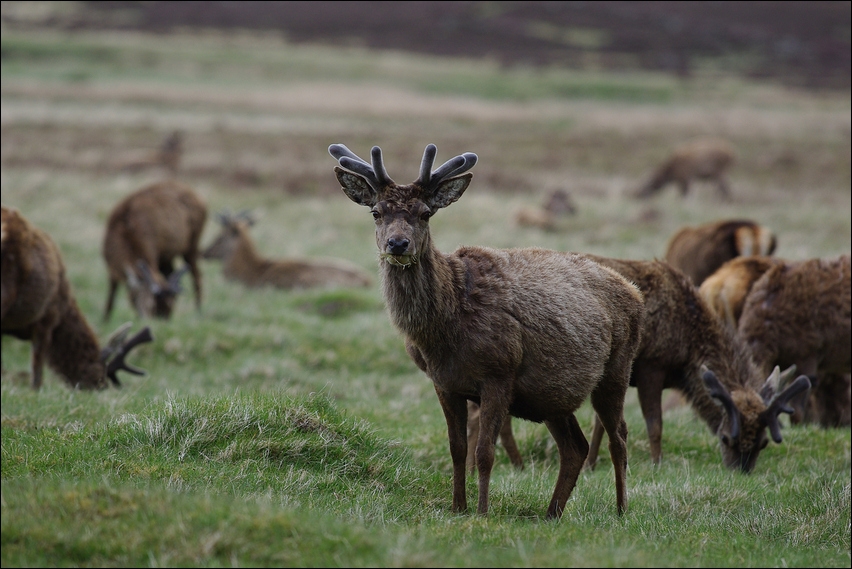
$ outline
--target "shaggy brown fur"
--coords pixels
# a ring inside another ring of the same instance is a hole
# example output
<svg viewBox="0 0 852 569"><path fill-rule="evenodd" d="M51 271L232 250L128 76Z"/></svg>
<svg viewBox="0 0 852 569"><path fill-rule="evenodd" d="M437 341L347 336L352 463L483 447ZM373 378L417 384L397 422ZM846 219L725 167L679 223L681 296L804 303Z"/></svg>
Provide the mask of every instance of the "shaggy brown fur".
<svg viewBox="0 0 852 569"><path fill-rule="evenodd" d="M332 145L328 150L341 164L334 170L345 194L356 203L369 207L375 220L383 293L392 323L404 334L407 353L432 381L446 419L453 466L453 511L467 510L465 486L467 442L468 399L480 404L480 430L475 453L479 479L478 514L486 515L495 444L507 414L546 424L556 442L560 456L560 471L546 517L559 518L574 487L589 446L573 412L589 397L609 434L615 472L618 513L626 510L626 426L622 409L632 361L639 344L643 309L641 293L620 275L580 255L540 249L496 249L464 246L447 255L437 250L431 240L429 220L434 213L456 201L468 187L477 155L470 153L455 157L432 172L436 147L427 145L417 180L409 185L398 185L387 175L378 146L371 149L372 164L363 161L342 145Z"/></svg>
<svg viewBox="0 0 852 569"><path fill-rule="evenodd" d="M702 282L727 261L736 257L756 255L766 256L774 254L777 243L777 239L771 230L751 220L722 220L702 225L683 227L670 239L665 256L666 260L673 266L679 269L692 279L695 286L700 286Z"/></svg>
<svg viewBox="0 0 852 569"><path fill-rule="evenodd" d="M222 226L220 233L215 239L202 253L202 258L222 260L223 264L223 273L226 279L237 282L249 287L257 287L270 286L285 289L297 289L323 287L365 287L372 283L371 277L358 267L337 259L321 261L290 259L266 259L259 254L249 232L250 226L254 224L254 220L246 215L234 216L220 214L219 219Z"/></svg>
<svg viewBox="0 0 852 569"><path fill-rule="evenodd" d="M850 378L852 354L852 321L850 277L850 254L834 258L774 263L755 281L744 301L738 326L739 334L751 349L757 362L765 369L775 365L796 365L799 372L808 375L815 384L810 399L803 398L795 402L802 420L815 420L825 427L849 425L850 409Z"/></svg>
<svg viewBox="0 0 852 569"><path fill-rule="evenodd" d="M781 393L776 394L781 377L777 369L767 376L754 364L746 347L716 317L703 301L689 279L666 262L620 260L589 255L595 260L614 269L638 286L645 296L646 314L642 345L634 363L631 383L637 390L650 441L652 459L656 464L661 461L662 412L661 397L663 389L675 388L681 391L697 413L719 438L723 461L726 466L748 472L753 469L759 454L768 442L765 431L768 427L775 443L781 443L779 413L787 411L786 404L791 397L809 387L808 378L801 376ZM596 424L589 461L593 465L602 431Z"/></svg>
<svg viewBox="0 0 852 569"><path fill-rule="evenodd" d="M667 159L657 167L650 179L634 193L637 198L646 198L658 192L669 183L676 183L684 197L688 194L690 182L696 179L714 181L720 196L725 200L731 199L726 173L735 160L735 154L730 144L723 140L712 138L707 138L689 142L677 147Z"/></svg>
<svg viewBox="0 0 852 569"><path fill-rule="evenodd" d="M118 386L117 371L121 368L136 374L141 371L126 366L123 359L132 346L153 339L147 327L116 353L114 345L102 351L95 335L78 306L65 273L65 268L59 249L49 235L29 222L18 210L3 206L0 214L2 242L2 300L0 304L0 327L3 335L8 335L31 342L31 386L38 391L43 381L43 366L45 362L72 388L87 389L101 389L108 386L107 378Z"/></svg>
<svg viewBox="0 0 852 569"><path fill-rule="evenodd" d="M126 197L114 207L108 219L102 250L107 267L109 280L109 290L103 320L110 318L116 292L120 282L127 286L131 304L140 316L166 318L171 316L179 289L179 279L186 270L190 270L193 278L196 308L201 309L201 274L198 267L199 243L207 216L207 206L192 188L174 181L166 181L147 186ZM182 256L186 265L180 270L174 271L173 258Z"/></svg>
<svg viewBox="0 0 852 569"><path fill-rule="evenodd" d="M755 466L759 453L768 443L765 431L768 427L776 443L781 442L778 414L787 411L786 402L809 387L808 379L802 375L777 396L779 382L786 381L777 368L766 377L753 362L747 349L730 330L724 327L702 300L688 278L665 262L620 260L588 255L591 259L616 270L639 287L645 298L646 313L642 344L634 362L630 384L637 388L649 438L653 463L661 463L662 413L662 390L672 388L679 390L720 441L721 455L726 466L750 472ZM603 430L596 419L587 465L595 467ZM788 370L785 376L796 371ZM515 440L510 433L505 436Z"/></svg>

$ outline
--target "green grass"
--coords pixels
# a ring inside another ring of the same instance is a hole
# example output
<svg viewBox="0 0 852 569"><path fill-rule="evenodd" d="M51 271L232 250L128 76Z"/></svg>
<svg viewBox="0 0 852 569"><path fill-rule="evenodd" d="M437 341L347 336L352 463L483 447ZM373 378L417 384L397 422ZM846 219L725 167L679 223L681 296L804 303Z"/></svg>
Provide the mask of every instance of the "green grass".
<svg viewBox="0 0 852 569"><path fill-rule="evenodd" d="M340 192L326 147L341 141L363 156L380 143L394 179L414 178L425 143L436 142L440 160L467 149L480 154L472 186L458 203L436 215L431 223L436 245L446 252L463 243L504 247L535 245L629 258L662 257L668 237L680 226L731 216L755 218L779 235L778 255L795 259L849 252L852 235L850 178L849 93L812 95L725 79L689 88L654 75L611 76L500 68L490 62L461 62L350 49L296 48L265 37L22 33L4 31L2 39L2 200L54 236L80 307L101 339L123 322L151 325L156 340L135 350L129 361L147 371L144 377L123 376L123 387L90 394L68 390L50 370L39 393L29 388L29 343L2 337L2 538L2 566L421 566L850 567L850 428L785 427L781 445L769 444L749 477L723 468L714 435L684 406L664 415L663 466L652 468L644 425L634 389L628 392L628 512L616 516L614 478L605 450L599 468L582 474L560 522L544 521L557 470L555 447L542 424L513 422L527 468L516 472L498 446L488 517L451 513L451 468L445 423L430 382L407 357L401 338L388 321L379 287L322 291L249 290L223 279L218 263L203 261L204 301L198 313L187 291L170 321L139 321L121 289L111 322L101 322L107 282L99 247L108 211L122 196L161 177L155 170L131 175L116 168L124 151L153 148L172 127L185 130L188 145L180 176L206 198L212 215L201 242L217 233L214 211L251 209L261 216L251 233L265 256L343 257L377 276L372 218ZM741 159L731 176L735 202L722 203L700 182L685 201L670 188L649 202L631 201L624 195L676 141L709 131L731 139ZM568 188L579 210L553 233L516 227L511 218L518 207L538 204L546 189ZM592 410L585 404L576 415L591 433ZM607 94L621 84L638 90L621 97ZM467 478L468 504L475 504L476 482Z"/></svg>

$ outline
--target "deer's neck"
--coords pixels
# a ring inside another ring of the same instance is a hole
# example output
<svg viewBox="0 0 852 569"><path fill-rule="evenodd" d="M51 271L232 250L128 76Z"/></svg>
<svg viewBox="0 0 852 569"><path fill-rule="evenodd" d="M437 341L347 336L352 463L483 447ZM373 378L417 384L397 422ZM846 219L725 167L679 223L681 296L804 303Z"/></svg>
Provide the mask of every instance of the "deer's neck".
<svg viewBox="0 0 852 569"><path fill-rule="evenodd" d="M231 279L252 283L259 279L264 265L264 260L258 252L254 243L248 235L242 235L238 241L233 251L229 257L224 267L224 274Z"/></svg>
<svg viewBox="0 0 852 569"><path fill-rule="evenodd" d="M447 341L452 332L449 323L458 311L459 301L458 291L464 289L464 277L461 263L437 250L431 243L431 238L427 242L415 264L405 267L391 265L382 259L380 269L383 293L391 319L395 326L417 344L424 346Z"/></svg>

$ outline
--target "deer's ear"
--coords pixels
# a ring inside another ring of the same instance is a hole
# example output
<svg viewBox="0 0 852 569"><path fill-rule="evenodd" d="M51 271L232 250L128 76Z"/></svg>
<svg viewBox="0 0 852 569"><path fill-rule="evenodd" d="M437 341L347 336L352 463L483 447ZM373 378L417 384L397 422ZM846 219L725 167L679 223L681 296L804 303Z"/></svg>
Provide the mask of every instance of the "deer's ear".
<svg viewBox="0 0 852 569"><path fill-rule="evenodd" d="M377 203L377 194L364 177L336 166L334 170L344 192L352 201L360 205L371 207Z"/></svg>
<svg viewBox="0 0 852 569"><path fill-rule="evenodd" d="M441 182L428 199L424 200L429 207L434 210L446 207L458 200L468 187L473 177L472 173L468 173L463 175L447 179Z"/></svg>

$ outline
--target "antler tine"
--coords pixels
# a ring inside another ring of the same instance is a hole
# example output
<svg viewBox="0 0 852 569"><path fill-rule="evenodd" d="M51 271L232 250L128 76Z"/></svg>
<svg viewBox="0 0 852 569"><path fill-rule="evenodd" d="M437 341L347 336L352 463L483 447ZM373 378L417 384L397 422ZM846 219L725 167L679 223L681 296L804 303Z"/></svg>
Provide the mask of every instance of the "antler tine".
<svg viewBox="0 0 852 569"><path fill-rule="evenodd" d="M395 183L389 176L383 163L381 148L375 145L371 150L372 166L377 180L381 186L384 186Z"/></svg>
<svg viewBox="0 0 852 569"><path fill-rule="evenodd" d="M424 187L429 187L431 180L431 171L437 152L437 147L433 144L429 144L425 149L420 168L420 175L416 183L418 183Z"/></svg>
<svg viewBox="0 0 852 569"><path fill-rule="evenodd" d="M472 168L478 162L478 157L475 153L467 152L448 160L430 174L424 176L424 168L426 168L427 154L430 150L430 148L435 149L432 153L431 160L433 162L436 149L434 145L429 145L424 155L423 161L421 165L421 172L419 180L426 190L432 190L445 179L462 174Z"/></svg>
<svg viewBox="0 0 852 569"><path fill-rule="evenodd" d="M130 330L132 323L128 321L117 328L108 338L100 354L100 359L102 362L107 360L119 347L124 341Z"/></svg>
<svg viewBox="0 0 852 569"><path fill-rule="evenodd" d="M154 339L149 326L147 326L138 333L132 337L120 347L117 355L108 364L106 374L116 387L120 387L121 384L117 376L118 371L123 370L136 375L144 375L144 370L137 368L126 363L125 358L133 348L140 344L150 342Z"/></svg>
<svg viewBox="0 0 852 569"><path fill-rule="evenodd" d="M168 289L172 292L176 294L180 293L183 289L180 285L180 280L183 275L187 272L189 268L189 264L184 264L180 269L174 272L169 276L168 281Z"/></svg>
<svg viewBox="0 0 852 569"><path fill-rule="evenodd" d="M796 380L791 383L787 388L774 399L766 411L766 422L773 440L777 443L782 442L781 427L779 417L780 413L792 414L795 411L787 404L792 398L811 387L811 383L808 377L804 375L800 375Z"/></svg>
<svg viewBox="0 0 852 569"><path fill-rule="evenodd" d="M144 260L140 259L137 261L137 265L142 273L143 278L153 294L157 294L160 292L161 288L154 278L148 265Z"/></svg>
<svg viewBox="0 0 852 569"><path fill-rule="evenodd" d="M340 166L363 176L368 183L374 190L378 192L381 185L373 166L356 155L343 144L331 144L328 149L329 153L337 160Z"/></svg>

